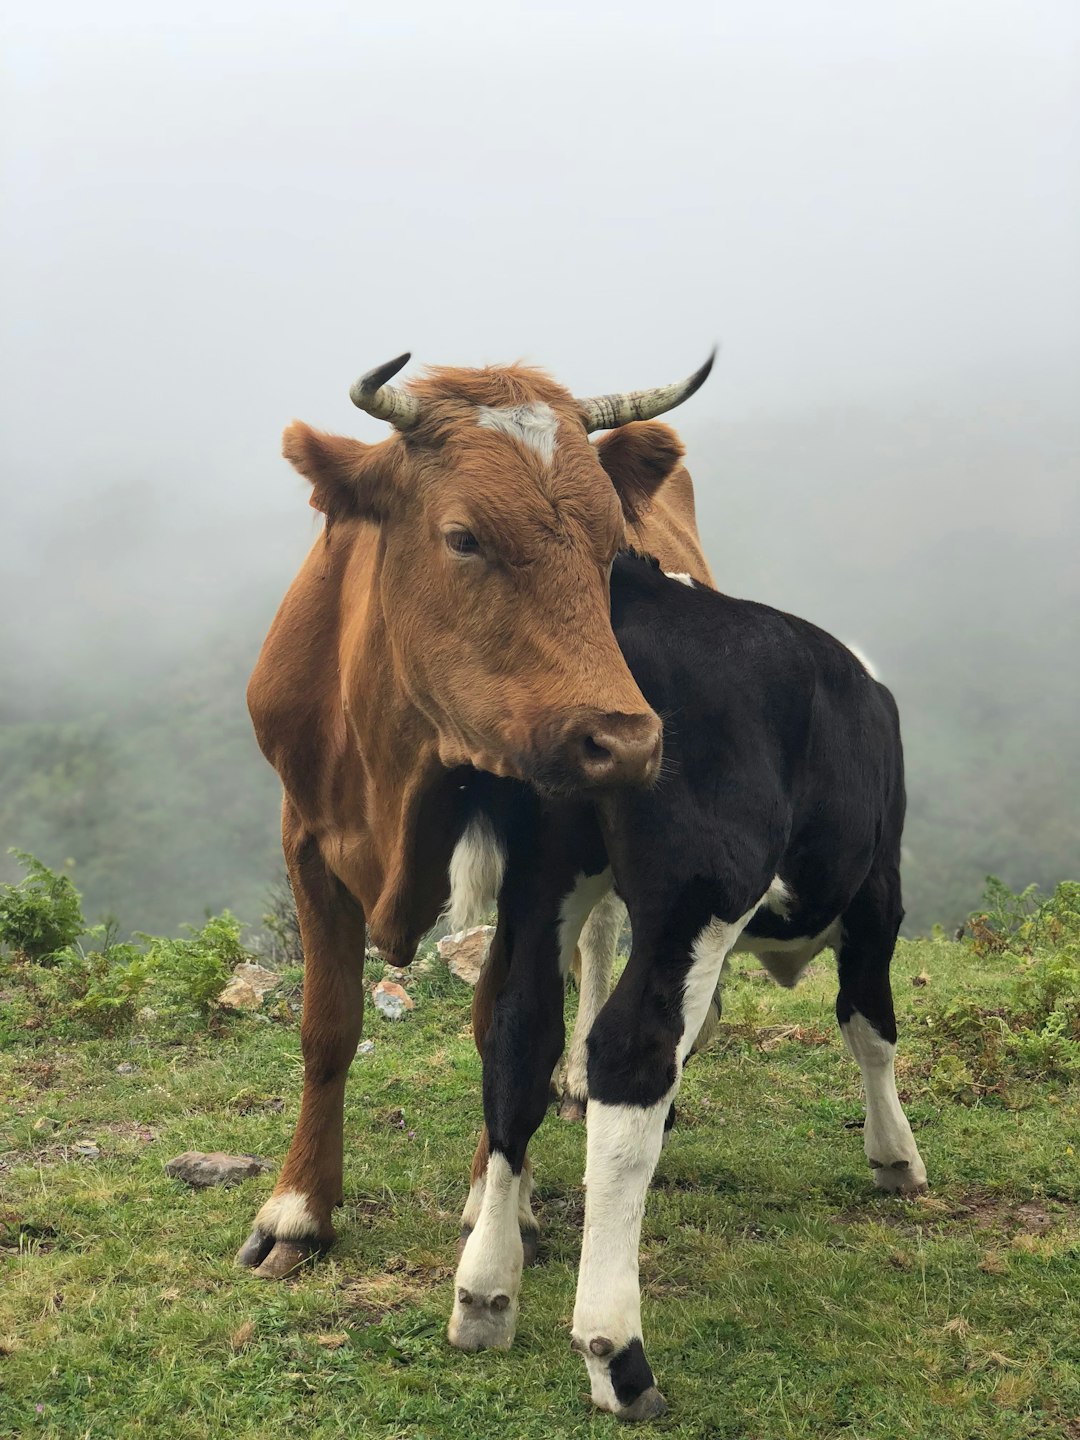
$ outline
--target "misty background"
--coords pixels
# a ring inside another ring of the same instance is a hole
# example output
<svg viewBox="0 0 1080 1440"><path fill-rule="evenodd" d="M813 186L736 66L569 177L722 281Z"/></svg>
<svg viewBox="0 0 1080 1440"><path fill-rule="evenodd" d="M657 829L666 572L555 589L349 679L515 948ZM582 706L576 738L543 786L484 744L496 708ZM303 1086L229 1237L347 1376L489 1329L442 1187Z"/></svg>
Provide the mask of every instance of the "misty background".
<svg viewBox="0 0 1080 1440"><path fill-rule="evenodd" d="M706 388L671 418L687 443L705 548L721 588L804 614L865 651L899 699L910 773L905 886L910 931L957 922L977 903L987 871L1017 886L1080 876L1079 598L1080 392L1080 11L1071 0L788 0L702 4L330 3L22 4L7 9L0 80L3 470L0 548L0 840L70 868L92 914L113 911L123 927L167 931L225 905L255 923L280 866L277 779L255 749L242 692L270 618L317 530L304 483L278 456L280 430L293 417L374 441L386 431L347 401L353 378L408 347L419 364L540 363L578 394L644 387L687 375L719 339L721 358ZM19 873L4 853L0 880Z"/></svg>

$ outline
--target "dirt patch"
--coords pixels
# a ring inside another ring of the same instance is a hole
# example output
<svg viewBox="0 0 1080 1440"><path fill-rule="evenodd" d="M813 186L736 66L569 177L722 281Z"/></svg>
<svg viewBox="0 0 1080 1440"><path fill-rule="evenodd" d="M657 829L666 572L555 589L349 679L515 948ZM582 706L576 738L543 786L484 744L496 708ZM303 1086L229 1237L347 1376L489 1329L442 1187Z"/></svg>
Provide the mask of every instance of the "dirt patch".
<svg viewBox="0 0 1080 1440"><path fill-rule="evenodd" d="M882 1197L877 1205L850 1209L833 1216L834 1223L845 1225L872 1223L891 1226L912 1234L916 1229L939 1228L951 1224L964 1224L981 1231L993 1231L1009 1238L1019 1235L1042 1236L1056 1227L1071 1227L1078 1222L1078 1207L1070 1204L1035 1201L1018 1202L1013 1198L992 1195L984 1192L972 1192L964 1196L946 1199L932 1194L897 1203Z"/></svg>
<svg viewBox="0 0 1080 1440"><path fill-rule="evenodd" d="M414 1304L450 1280L454 1269L448 1264L425 1264L401 1257L388 1257L383 1273L371 1274L350 1282L339 1293L337 1310L343 1319L372 1324L401 1309Z"/></svg>
<svg viewBox="0 0 1080 1440"><path fill-rule="evenodd" d="M24 1060L14 1066L14 1075L39 1092L49 1088L54 1084L59 1073L59 1068L54 1062L46 1060Z"/></svg>

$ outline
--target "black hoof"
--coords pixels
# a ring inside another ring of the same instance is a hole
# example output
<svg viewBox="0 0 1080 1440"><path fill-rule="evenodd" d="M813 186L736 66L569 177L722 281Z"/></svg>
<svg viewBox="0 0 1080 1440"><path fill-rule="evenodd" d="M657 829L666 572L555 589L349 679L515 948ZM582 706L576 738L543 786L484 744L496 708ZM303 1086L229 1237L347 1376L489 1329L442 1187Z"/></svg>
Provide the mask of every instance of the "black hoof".
<svg viewBox="0 0 1080 1440"><path fill-rule="evenodd" d="M274 1237L255 1229L251 1233L238 1252L235 1258L238 1265L248 1268L258 1267L270 1252L274 1245Z"/></svg>
<svg viewBox="0 0 1080 1440"><path fill-rule="evenodd" d="M654 1385L642 1393L628 1406L616 1412L617 1419L624 1422L639 1422L657 1419L666 1413L668 1407L664 1396Z"/></svg>

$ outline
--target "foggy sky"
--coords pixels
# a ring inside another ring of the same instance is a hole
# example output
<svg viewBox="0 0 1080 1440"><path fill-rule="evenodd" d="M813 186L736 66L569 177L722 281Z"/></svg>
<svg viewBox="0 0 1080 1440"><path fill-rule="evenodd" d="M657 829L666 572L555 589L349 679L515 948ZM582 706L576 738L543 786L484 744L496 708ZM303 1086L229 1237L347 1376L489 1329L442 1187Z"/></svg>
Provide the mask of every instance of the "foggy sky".
<svg viewBox="0 0 1080 1440"><path fill-rule="evenodd" d="M3 50L4 201L0 247L4 316L3 567L23 585L46 583L76 628L106 570L122 573L114 594L165 629L186 603L212 608L221 576L199 561L200 544L231 540L232 587L265 548L281 550L281 588L313 532L305 488L278 459L279 432L292 417L377 440L385 429L350 406L346 391L357 374L409 347L418 363L477 364L527 358L582 394L667 382L694 369L717 339L723 346L715 377L678 416L696 473L724 476L701 500L709 557L733 550L732 512L753 544L783 519L759 514L724 457L725 428L858 408L902 414L926 405L968 430L1012 403L1011 428L1039 456L1046 416L1067 415L1080 380L1080 11L1071 0L931 0L557 5L512 3L226 3L175 5L58 1L10 8ZM866 508L916 537L928 524L911 455L916 499L906 508L867 479ZM55 563L57 535L83 532L110 542L68 565ZM164 584L155 558L172 535L186 557ZM805 467L828 504L828 464L811 452Z"/></svg>

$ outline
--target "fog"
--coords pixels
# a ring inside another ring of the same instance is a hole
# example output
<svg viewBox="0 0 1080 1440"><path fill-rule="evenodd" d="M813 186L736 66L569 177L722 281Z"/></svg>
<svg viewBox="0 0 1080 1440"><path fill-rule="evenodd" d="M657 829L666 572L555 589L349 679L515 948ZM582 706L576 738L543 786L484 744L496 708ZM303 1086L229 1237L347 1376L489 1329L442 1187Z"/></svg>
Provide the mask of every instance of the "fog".
<svg viewBox="0 0 1080 1440"><path fill-rule="evenodd" d="M251 919L276 864L274 783L247 734L242 684L274 608L315 531L304 485L278 456L279 432L292 417L377 440L385 429L348 403L352 379L405 348L422 364L540 363L579 394L648 386L689 374L719 340L714 377L673 419L687 444L706 549L721 587L805 613L869 653L901 700L911 772L910 850L917 924L962 916L990 868L1017 885L1080 873L1076 551L1080 453L1080 11L1068 0L699 3L374 5L234 3L176 6L56 3L8 9L0 100L3 141L3 521L0 549L0 844L38 847L52 864L71 859L93 905L158 929L226 903ZM179 801L186 767L214 782Z"/></svg>

